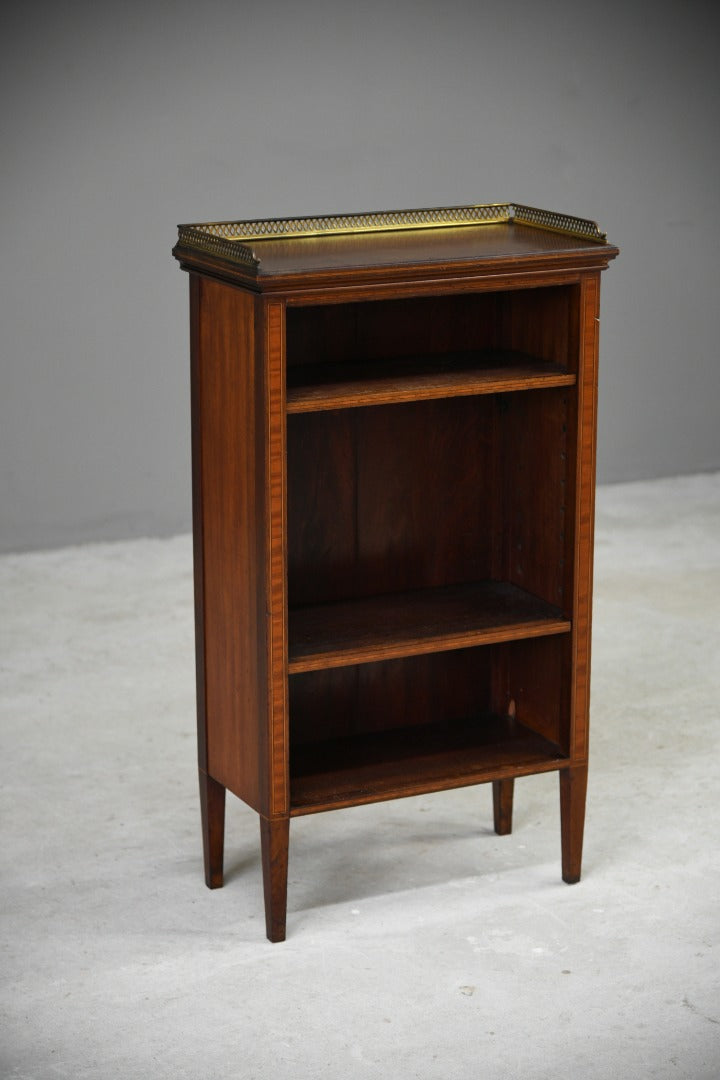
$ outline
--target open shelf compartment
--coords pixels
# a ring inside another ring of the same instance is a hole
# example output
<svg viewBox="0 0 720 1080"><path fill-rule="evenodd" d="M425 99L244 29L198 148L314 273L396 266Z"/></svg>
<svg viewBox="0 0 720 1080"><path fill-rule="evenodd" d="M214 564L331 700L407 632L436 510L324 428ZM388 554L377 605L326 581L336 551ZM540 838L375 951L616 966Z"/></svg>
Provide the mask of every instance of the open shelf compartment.
<svg viewBox="0 0 720 1080"><path fill-rule="evenodd" d="M558 609L510 583L489 581L440 587L293 609L289 613L289 674L492 643L569 632L571 624Z"/></svg>
<svg viewBox="0 0 720 1080"><path fill-rule="evenodd" d="M557 635L301 673L290 677L290 792L292 812L301 813L558 769L569 762L569 697L562 678L572 651L570 635Z"/></svg>
<svg viewBox="0 0 720 1080"><path fill-rule="evenodd" d="M289 414L481 394L488 394L575 385L577 368L576 291L574 285L539 289L513 289L500 292L288 308L287 315L287 410Z"/></svg>
<svg viewBox="0 0 720 1080"><path fill-rule="evenodd" d="M464 786L485 781L560 769L568 760L557 745L508 716L485 715L448 726L439 724L361 734L299 747L292 754L290 789L291 812L299 814Z"/></svg>
<svg viewBox="0 0 720 1080"><path fill-rule="evenodd" d="M569 672L572 662L574 472L578 339L575 286L431 298L288 308L287 353L288 725L290 812L299 814L563 768L571 761Z"/></svg>
<svg viewBox="0 0 720 1080"><path fill-rule="evenodd" d="M355 362L319 363L295 366L288 370L287 403L288 414L453 397L574 385L577 376L553 363L517 352L486 350L474 353L459 353Z"/></svg>

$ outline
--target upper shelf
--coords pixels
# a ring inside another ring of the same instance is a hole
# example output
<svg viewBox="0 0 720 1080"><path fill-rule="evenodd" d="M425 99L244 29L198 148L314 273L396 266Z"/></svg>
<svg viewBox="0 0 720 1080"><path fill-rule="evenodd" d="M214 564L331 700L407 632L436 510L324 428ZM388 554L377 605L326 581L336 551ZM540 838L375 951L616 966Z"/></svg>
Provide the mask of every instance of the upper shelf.
<svg viewBox="0 0 720 1080"><path fill-rule="evenodd" d="M574 385L577 379L574 374L546 361L515 352L496 350L474 353L455 353L424 357L398 358L360 363L329 362L288 366L287 409L289 414L463 396Z"/></svg>
<svg viewBox="0 0 720 1080"><path fill-rule="evenodd" d="M181 225L174 255L189 269L221 264L235 276L253 279L257 287L270 290L297 283L298 276L342 276L348 273L379 271L387 267L422 268L432 265L442 277L458 271L457 263L466 271L479 264L518 259L560 263L573 259L573 265L601 265L618 253L593 221L513 203L500 203L441 208L297 218L263 219Z"/></svg>

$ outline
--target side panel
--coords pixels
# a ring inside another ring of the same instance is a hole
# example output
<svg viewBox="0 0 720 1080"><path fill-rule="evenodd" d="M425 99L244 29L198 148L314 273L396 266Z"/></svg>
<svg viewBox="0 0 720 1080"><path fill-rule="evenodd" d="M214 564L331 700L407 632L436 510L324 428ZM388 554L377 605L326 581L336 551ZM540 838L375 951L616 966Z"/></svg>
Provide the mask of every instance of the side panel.
<svg viewBox="0 0 720 1080"><path fill-rule="evenodd" d="M582 284L580 306L580 350L577 392L577 445L574 520L574 546L571 563L573 571L573 610L572 657L571 751L574 761L579 764L587 761L590 688L590 667L596 450L598 370L599 304L600 277L599 273L586 276Z"/></svg>
<svg viewBox="0 0 720 1080"><path fill-rule="evenodd" d="M264 474L262 423L264 392L261 359L256 341L256 297L241 289L192 274L191 301L193 461L193 505L195 557L199 767L258 811L267 810L268 786L266 644L263 597L259 593L264 582Z"/></svg>
<svg viewBox="0 0 720 1080"><path fill-rule="evenodd" d="M268 626L268 674L267 689L269 704L269 755L270 781L269 814L284 817L289 811L288 752L287 601L287 549L286 390L285 305L279 301L265 304L263 321L266 395L267 405L265 420L267 453L265 483L269 498L267 513L268 558L265 565Z"/></svg>

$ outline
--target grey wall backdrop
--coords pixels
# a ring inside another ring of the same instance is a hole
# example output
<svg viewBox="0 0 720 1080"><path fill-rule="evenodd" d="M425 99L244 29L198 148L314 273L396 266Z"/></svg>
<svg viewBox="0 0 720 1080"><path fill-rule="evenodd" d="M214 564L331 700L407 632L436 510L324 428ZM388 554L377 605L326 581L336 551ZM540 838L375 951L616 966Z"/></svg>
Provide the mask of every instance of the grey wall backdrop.
<svg viewBox="0 0 720 1080"><path fill-rule="evenodd" d="M719 206L717 6L709 3L453 2L308 2L96 3L22 5L3 21L0 62L0 274L2 391L0 397L0 544L4 550L56 545L89 539L172 533L190 528L187 280L170 257L177 222L515 200L597 219L622 252L604 278L598 478L613 481L720 468L720 381L717 342Z"/></svg>

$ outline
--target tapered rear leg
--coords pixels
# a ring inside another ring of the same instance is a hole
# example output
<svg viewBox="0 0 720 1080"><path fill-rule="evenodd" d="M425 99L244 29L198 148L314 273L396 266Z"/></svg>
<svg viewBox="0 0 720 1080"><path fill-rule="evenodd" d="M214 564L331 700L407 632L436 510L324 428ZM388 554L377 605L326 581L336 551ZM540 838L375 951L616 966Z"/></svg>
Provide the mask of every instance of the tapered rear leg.
<svg viewBox="0 0 720 1080"><path fill-rule="evenodd" d="M222 887L223 881L224 829L226 788L200 769L199 777L205 880L208 887L212 889Z"/></svg>
<svg viewBox="0 0 720 1080"><path fill-rule="evenodd" d="M497 835L506 835L511 833L512 829L513 798L514 792L514 778L503 780L493 781L493 795L494 827Z"/></svg>
<svg viewBox="0 0 720 1080"><path fill-rule="evenodd" d="M561 835L562 845L562 876L565 883L572 884L580 881L581 871L585 812L588 770L586 766L562 769L559 774L560 782Z"/></svg>
<svg viewBox="0 0 720 1080"><path fill-rule="evenodd" d="M289 831L289 817L274 819L267 819L261 816L260 823L266 927L267 936L271 942L279 942L285 940L286 932L287 888Z"/></svg>

